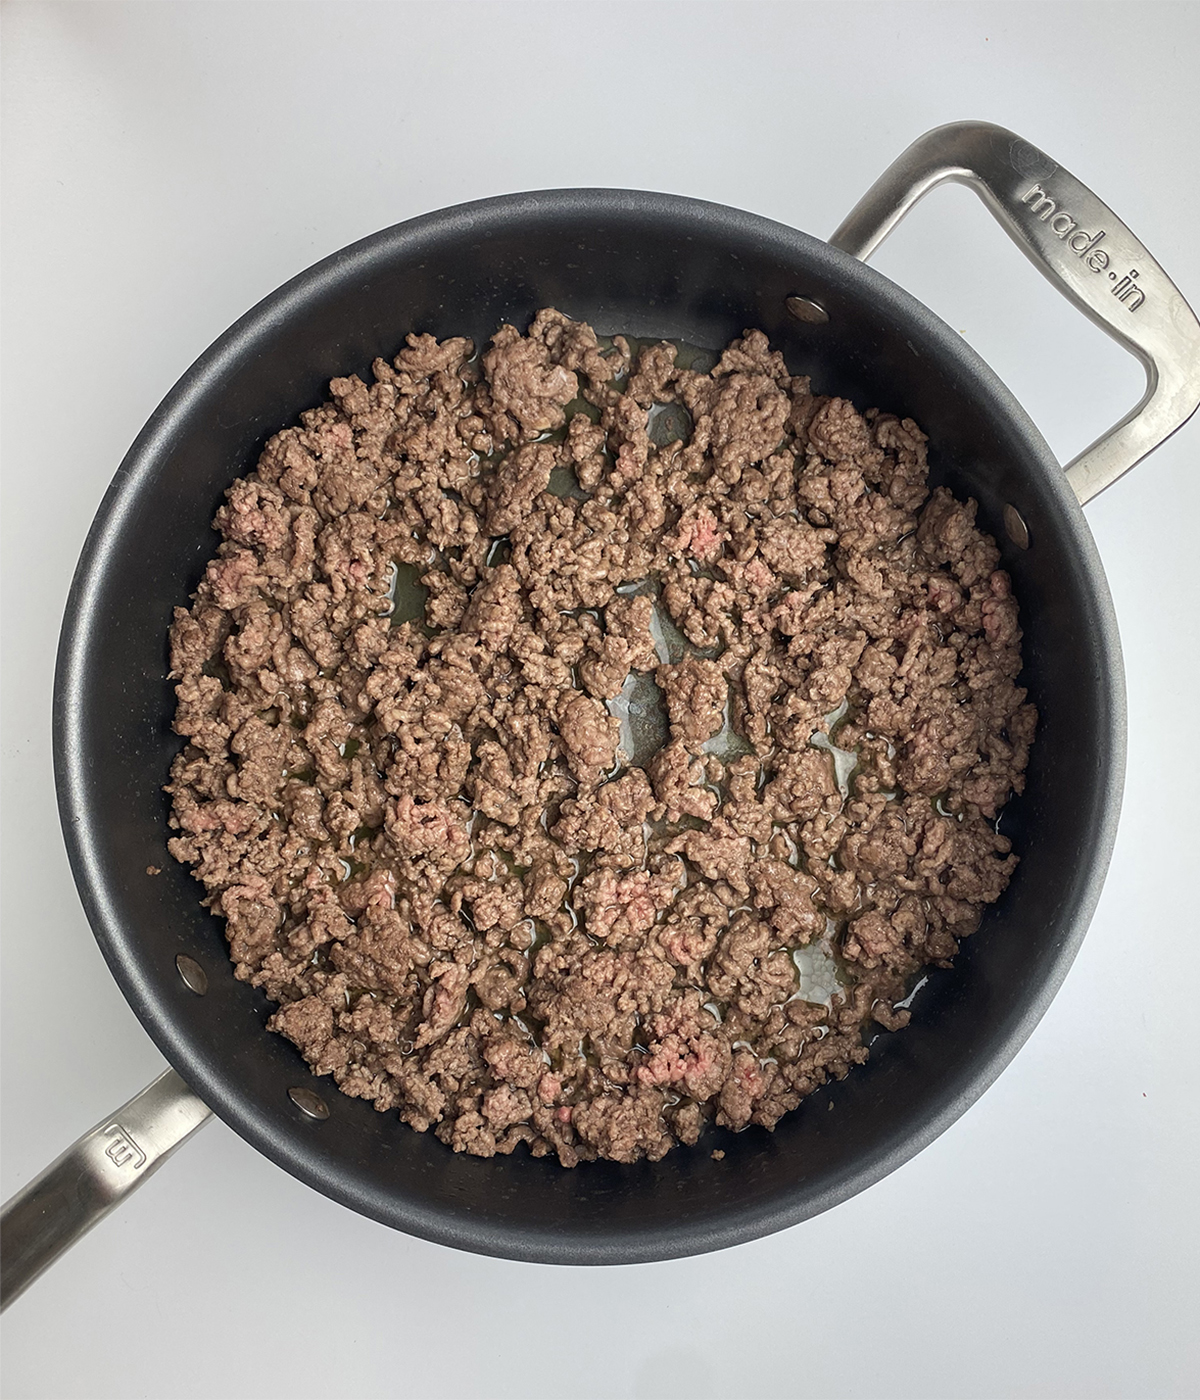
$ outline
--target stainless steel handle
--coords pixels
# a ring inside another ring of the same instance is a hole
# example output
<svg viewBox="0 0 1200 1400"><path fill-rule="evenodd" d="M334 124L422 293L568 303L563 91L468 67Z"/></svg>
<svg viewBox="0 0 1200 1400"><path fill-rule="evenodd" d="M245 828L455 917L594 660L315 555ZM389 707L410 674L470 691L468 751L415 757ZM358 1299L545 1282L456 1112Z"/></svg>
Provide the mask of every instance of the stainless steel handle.
<svg viewBox="0 0 1200 1400"><path fill-rule="evenodd" d="M864 261L923 195L949 180L974 188L1013 240L1062 293L1141 361L1147 372L1146 395L1119 422L1067 466L1067 477L1082 504L1109 486L1180 428L1200 405L1200 321L1164 271L1122 221L1085 186L1038 149L1004 128L981 122L959 122L936 128L915 141L866 193L830 239L832 245Z"/></svg>
<svg viewBox="0 0 1200 1400"><path fill-rule="evenodd" d="M5 1204L0 1214L0 1309L5 1308L63 1253L153 1173L163 1161L211 1117L211 1111L170 1068L143 1091L92 1129Z"/></svg>

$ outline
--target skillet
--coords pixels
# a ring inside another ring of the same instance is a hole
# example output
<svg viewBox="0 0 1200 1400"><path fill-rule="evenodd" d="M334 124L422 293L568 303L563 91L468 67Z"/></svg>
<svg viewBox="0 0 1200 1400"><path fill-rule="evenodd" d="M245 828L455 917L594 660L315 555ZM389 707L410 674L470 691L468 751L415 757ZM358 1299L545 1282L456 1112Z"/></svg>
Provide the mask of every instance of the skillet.
<svg viewBox="0 0 1200 1400"><path fill-rule="evenodd" d="M1173 284L1123 223L1077 180L1015 134L981 122L943 126L916 141L870 190L828 243L748 213L680 197L621 190L565 190L511 195L447 209L382 231L315 264L247 313L183 375L130 449L101 505L76 572L64 618L53 702L56 777L64 835L82 903L114 977L172 1068L90 1132L3 1207L3 1304L8 1303L215 1112L284 1169L347 1206L388 1225L452 1246L515 1259L565 1264L641 1262L690 1255L755 1238L813 1216L872 1184L925 1147L986 1089L1029 1036L1067 972L1096 906L1115 835L1124 767L1124 684L1113 605L1081 507L1183 424L1200 402L1200 324ZM250 468L267 438L325 396L328 381L393 353L408 329L486 340L504 320L522 325L545 304L611 332L719 347L747 327L760 327L815 389L915 417L931 437L931 482L978 499L980 526L996 537L1022 606L1027 685L1042 717L1024 794L1005 808L1004 829L1023 858L1011 885L948 970L931 970L903 1035L880 1035L867 1065L809 1098L772 1133L711 1134L653 1164L588 1163L572 1171L522 1154L485 1161L460 1155L314 1078L292 1045L264 1029L272 1005L233 976L219 922L201 907L192 877L165 855L167 803L161 789L176 747L165 648L172 608L192 592L214 547L209 522L229 482ZM918 198L949 179L975 187L1010 235L1062 292L1146 365L1148 390L1139 405L1064 471L1018 403L966 343L929 310L863 262Z"/></svg>

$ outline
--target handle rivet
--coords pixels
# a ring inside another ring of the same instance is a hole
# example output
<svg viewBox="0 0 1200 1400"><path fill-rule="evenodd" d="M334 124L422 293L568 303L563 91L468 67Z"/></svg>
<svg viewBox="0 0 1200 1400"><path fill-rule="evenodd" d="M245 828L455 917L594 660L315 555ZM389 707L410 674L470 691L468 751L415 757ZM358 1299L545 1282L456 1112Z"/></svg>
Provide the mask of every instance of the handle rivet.
<svg viewBox="0 0 1200 1400"><path fill-rule="evenodd" d="M329 1109L324 1099L312 1090L302 1087L293 1087L288 1090L288 1096L297 1107L308 1116L319 1121L329 1118Z"/></svg>
<svg viewBox="0 0 1200 1400"><path fill-rule="evenodd" d="M1028 529L1022 517L1012 504L1005 504L1003 512L1003 518L1006 532L1012 542L1022 549L1028 549L1030 545L1030 538Z"/></svg>
<svg viewBox="0 0 1200 1400"><path fill-rule="evenodd" d="M786 307L789 313L794 319L809 324L823 324L829 322L829 316L826 310L818 303L812 299L793 295L788 297L785 302Z"/></svg>
<svg viewBox="0 0 1200 1400"><path fill-rule="evenodd" d="M187 987L197 995L201 996L205 995L208 989L208 978L204 969L195 959L185 954L179 954L175 960L177 969L181 978Z"/></svg>

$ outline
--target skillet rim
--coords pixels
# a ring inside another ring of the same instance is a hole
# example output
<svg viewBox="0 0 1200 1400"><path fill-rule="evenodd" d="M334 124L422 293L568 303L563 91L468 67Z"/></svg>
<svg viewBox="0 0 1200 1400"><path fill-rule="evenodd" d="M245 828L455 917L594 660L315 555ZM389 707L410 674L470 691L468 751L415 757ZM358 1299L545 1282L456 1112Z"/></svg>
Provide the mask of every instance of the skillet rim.
<svg viewBox="0 0 1200 1400"><path fill-rule="evenodd" d="M67 599L57 655L53 696L53 758L60 818L72 873L92 932L122 993L165 1058L224 1122L288 1173L361 1214L432 1242L514 1260L575 1265L641 1263L695 1255L759 1238L821 1213L874 1184L920 1152L962 1115L991 1085L1027 1040L1057 992L1083 940L1101 892L1117 831L1125 768L1126 700L1119 636L1111 596L1091 532L1062 468L1019 402L968 343L915 297L861 261L806 233L760 215L693 198L638 190L578 188L522 192L454 205L383 229L320 259L254 305L200 355L163 398L125 456L103 497L84 544ZM877 1149L825 1190L728 1212L723 1217L608 1238L500 1225L349 1185L300 1131L283 1137L263 1120L230 1076L210 1067L153 988L141 965L136 943L126 932L87 821L87 748L83 735L95 599L144 485L153 477L174 434L200 399L263 332L276 327L322 286L374 266L377 259L415 257L424 243L548 214L699 220L709 232L790 245L790 252L842 280L858 279L883 316L913 324L969 382L967 393L988 395L1021 433L1060 513L1059 523L1085 575L1100 626L1093 642L1104 692L1100 718L1109 757L1086 879L1081 880L1069 927L1023 1013L980 1056L964 1086L899 1138Z"/></svg>

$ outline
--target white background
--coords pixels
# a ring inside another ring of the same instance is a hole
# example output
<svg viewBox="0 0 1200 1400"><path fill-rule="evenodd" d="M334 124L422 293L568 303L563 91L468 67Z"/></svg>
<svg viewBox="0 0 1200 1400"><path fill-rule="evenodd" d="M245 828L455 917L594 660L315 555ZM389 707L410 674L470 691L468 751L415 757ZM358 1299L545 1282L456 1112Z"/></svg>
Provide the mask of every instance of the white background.
<svg viewBox="0 0 1200 1400"><path fill-rule="evenodd" d="M1106 197L1200 306L1200 10L1189 4L495 3L5 5L4 826L4 1195L157 1073L162 1062L105 971L69 877L51 791L50 696L56 632L76 556L105 487L141 424L191 360L252 303L317 258L380 227L453 202L520 189L581 184L647 187L725 201L826 236L874 177L919 132L950 119L982 117L1017 129ZM1180 1397L1200 1394L1196 969L1199 421L1087 509L1116 598L1130 684L1130 764L1122 828L1104 897L1076 967L1033 1039L986 1097L931 1148L878 1186L811 1223L713 1257L604 1271L521 1265L460 1254L388 1231L301 1186L216 1122L19 1301L3 1319L5 1397L30 1397L288 1397ZM874 261L963 332L1015 391L1065 461L1137 399L1141 371L1040 281L966 191L952 189L926 202Z"/></svg>

